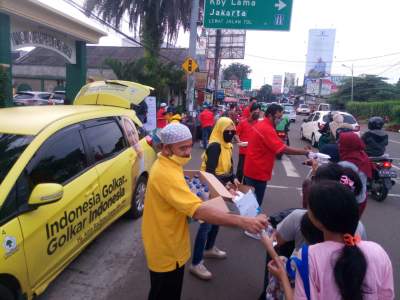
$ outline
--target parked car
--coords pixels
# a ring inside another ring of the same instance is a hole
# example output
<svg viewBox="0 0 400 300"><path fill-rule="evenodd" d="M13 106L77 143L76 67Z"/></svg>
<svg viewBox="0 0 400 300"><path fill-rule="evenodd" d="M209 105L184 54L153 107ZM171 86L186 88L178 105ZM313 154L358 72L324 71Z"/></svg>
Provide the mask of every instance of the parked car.
<svg viewBox="0 0 400 300"><path fill-rule="evenodd" d="M0 109L0 205L1 248L0 253L0 299L23 299L30 300L39 296L64 268L91 242L112 223L124 214L133 219L142 216L148 173L157 156L148 139L140 139L141 151L136 146L136 127L142 126L134 111L129 109L129 101L124 101L108 94L99 102L81 101L80 105L58 106L43 106L11 108Z"/></svg>
<svg viewBox="0 0 400 300"><path fill-rule="evenodd" d="M64 91L54 91L51 95L49 99L49 103L55 105L64 104L65 99L66 95L66 92Z"/></svg>
<svg viewBox="0 0 400 300"><path fill-rule="evenodd" d="M310 140L313 146L317 146L319 139L321 135L319 131L326 122L327 124L328 120L330 111L318 111L311 113L308 117L304 119L300 129L300 135L301 139ZM354 117L350 114L345 112L337 112L344 116L344 122L352 125L355 132L359 135L360 127L358 123Z"/></svg>
<svg viewBox="0 0 400 300"><path fill-rule="evenodd" d="M299 115L308 115L312 112L311 111L308 105L306 104L300 104L298 108L296 109L296 113Z"/></svg>
<svg viewBox="0 0 400 300"><path fill-rule="evenodd" d="M49 103L49 99L51 95L52 94L47 92L31 91L26 91L22 92L17 92L13 99L14 105L18 106L35 105L48 105Z"/></svg>
<svg viewBox="0 0 400 300"><path fill-rule="evenodd" d="M285 104L286 105L283 105L284 110L284 114L290 121L291 122L296 122L296 112L293 105L289 105Z"/></svg>
<svg viewBox="0 0 400 300"><path fill-rule="evenodd" d="M330 104L324 103L320 103L317 108L317 111L330 111L331 109L331 108Z"/></svg>

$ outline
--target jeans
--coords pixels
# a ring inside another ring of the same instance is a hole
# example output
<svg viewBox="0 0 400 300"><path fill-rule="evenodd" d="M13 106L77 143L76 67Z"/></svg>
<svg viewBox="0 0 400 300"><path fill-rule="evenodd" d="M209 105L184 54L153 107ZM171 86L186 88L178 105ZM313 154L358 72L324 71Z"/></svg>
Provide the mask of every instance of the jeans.
<svg viewBox="0 0 400 300"><path fill-rule="evenodd" d="M259 205L261 207L263 200L265 192L267 186L267 182L265 181L261 181L250 178L245 176L244 179L244 183L247 185L254 187L255 191L256 198Z"/></svg>
<svg viewBox="0 0 400 300"><path fill-rule="evenodd" d="M214 247L215 241L218 233L219 227L220 226L205 223L201 223L199 227L196 237L194 246L192 262L193 265L198 265L203 259L203 254L204 250L209 250Z"/></svg>
<svg viewBox="0 0 400 300"><path fill-rule="evenodd" d="M202 136L203 148L206 149L208 145L208 141L212 131L212 127L205 127L203 128L202 129Z"/></svg>
<svg viewBox="0 0 400 300"><path fill-rule="evenodd" d="M183 281L184 275L184 270L185 266L184 265L181 267L177 266L175 270L168 272L156 272L150 271L150 276L151 286L148 298L148 300L157 300L161 299L180 300Z"/></svg>

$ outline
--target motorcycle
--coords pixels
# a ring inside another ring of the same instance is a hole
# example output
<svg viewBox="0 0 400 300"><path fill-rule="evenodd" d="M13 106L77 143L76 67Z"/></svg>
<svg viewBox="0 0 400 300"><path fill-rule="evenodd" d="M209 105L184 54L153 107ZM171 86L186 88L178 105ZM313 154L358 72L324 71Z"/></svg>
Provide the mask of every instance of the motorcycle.
<svg viewBox="0 0 400 300"><path fill-rule="evenodd" d="M290 146L289 138L288 133L287 131L277 131L277 134L280 139L288 146ZM278 158L276 159L281 159L283 155L283 153L281 153L276 156Z"/></svg>
<svg viewBox="0 0 400 300"><path fill-rule="evenodd" d="M384 201L387 197L390 190L395 183L394 178L397 178L397 172L392 169L392 159L385 155L381 157L369 157L373 165L373 177L368 182L367 187L372 196L376 201L380 202Z"/></svg>

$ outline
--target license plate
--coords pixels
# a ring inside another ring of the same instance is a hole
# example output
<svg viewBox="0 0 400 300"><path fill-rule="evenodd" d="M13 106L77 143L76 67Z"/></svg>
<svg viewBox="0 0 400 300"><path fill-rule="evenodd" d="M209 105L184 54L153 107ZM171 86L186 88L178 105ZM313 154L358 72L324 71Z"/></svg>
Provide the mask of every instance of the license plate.
<svg viewBox="0 0 400 300"><path fill-rule="evenodd" d="M379 172L379 176L382 177L397 178L397 173L395 171L387 170L380 170Z"/></svg>

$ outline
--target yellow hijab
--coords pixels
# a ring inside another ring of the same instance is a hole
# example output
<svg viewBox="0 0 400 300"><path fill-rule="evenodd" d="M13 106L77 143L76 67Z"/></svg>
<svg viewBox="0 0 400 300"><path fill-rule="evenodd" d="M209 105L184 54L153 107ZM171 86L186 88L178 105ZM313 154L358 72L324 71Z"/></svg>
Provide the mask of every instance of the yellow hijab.
<svg viewBox="0 0 400 300"><path fill-rule="evenodd" d="M231 173L232 165L232 150L233 146L232 143L228 143L224 141L223 134L224 130L231 126L235 127L233 122L230 118L224 117L219 118L214 127L210 136L209 144L213 143L217 143L221 145L221 152L219 158L218 164L216 170L216 175L223 175ZM201 170L206 171L207 156L205 151L202 157L203 161L202 160Z"/></svg>

